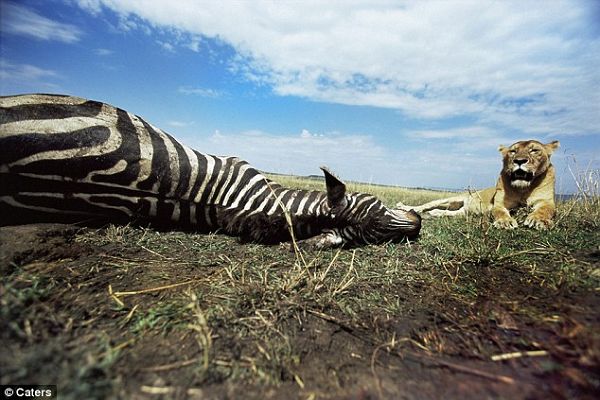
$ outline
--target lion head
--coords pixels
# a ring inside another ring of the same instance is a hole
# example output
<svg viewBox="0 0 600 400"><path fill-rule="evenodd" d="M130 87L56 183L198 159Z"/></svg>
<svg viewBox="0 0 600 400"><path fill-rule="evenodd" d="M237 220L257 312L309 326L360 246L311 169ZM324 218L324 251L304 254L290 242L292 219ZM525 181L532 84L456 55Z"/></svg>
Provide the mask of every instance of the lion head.
<svg viewBox="0 0 600 400"><path fill-rule="evenodd" d="M559 142L555 141L545 144L535 140L526 140L517 142L508 147L500 146L499 149L503 157L503 165L502 174L508 178L511 186L521 189L528 188L535 179L546 172L550 165L550 157L555 150L559 147Z"/></svg>

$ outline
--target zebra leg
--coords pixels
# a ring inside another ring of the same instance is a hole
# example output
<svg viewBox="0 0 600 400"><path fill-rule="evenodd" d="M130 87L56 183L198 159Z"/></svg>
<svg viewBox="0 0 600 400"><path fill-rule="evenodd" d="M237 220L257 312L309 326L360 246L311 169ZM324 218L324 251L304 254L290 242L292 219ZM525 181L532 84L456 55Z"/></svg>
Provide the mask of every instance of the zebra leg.
<svg viewBox="0 0 600 400"><path fill-rule="evenodd" d="M339 247L344 244L344 240L340 232L336 229L328 230L321 234L307 239L301 240L297 242L298 247L302 249L325 249Z"/></svg>

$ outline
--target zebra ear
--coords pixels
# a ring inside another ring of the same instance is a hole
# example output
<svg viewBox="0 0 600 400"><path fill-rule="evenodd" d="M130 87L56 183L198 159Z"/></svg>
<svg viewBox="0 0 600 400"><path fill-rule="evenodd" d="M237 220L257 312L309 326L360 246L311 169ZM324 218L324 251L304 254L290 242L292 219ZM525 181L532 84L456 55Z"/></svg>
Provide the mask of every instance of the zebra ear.
<svg viewBox="0 0 600 400"><path fill-rule="evenodd" d="M325 166L320 167L324 174L327 193L328 203L329 207L333 208L342 206L341 207L345 206L346 202L345 194L346 188L344 182L339 179Z"/></svg>

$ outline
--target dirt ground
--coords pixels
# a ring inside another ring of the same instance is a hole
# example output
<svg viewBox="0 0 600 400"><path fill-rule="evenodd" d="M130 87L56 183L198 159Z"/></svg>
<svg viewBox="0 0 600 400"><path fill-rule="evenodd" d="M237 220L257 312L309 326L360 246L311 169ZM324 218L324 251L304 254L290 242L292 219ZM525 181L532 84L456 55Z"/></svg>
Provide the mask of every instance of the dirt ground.
<svg viewBox="0 0 600 400"><path fill-rule="evenodd" d="M345 312L313 297L303 297L303 288L283 293L265 292L258 279L235 286L243 291L230 296L221 293L216 278L240 272L226 266L240 265L257 251L272 275L264 274L264 281L276 279L296 261L293 254L281 247L246 246L229 237L196 234L192 248L183 234L175 234L176 256L167 256L158 247L135 246L114 240L89 240L106 232L51 223L0 228L1 315L2 339L0 355L1 383L58 384L59 398L198 399L302 398L367 399L389 398L400 399L597 399L600 387L600 296L596 290L550 289L514 277L524 272L507 261L505 268L483 266L472 274L479 294L472 303L461 302L439 289L416 280L395 281L386 286L385 295L395 297L400 311L389 313L378 307L372 313L355 307L354 312ZM577 260L597 270L600 265L600 252L592 249L576 253ZM366 296L374 288L358 283L347 290L348 305L354 296ZM183 283L170 289L113 295L114 292L161 286L168 282ZM419 252L419 243L397 257L410 265L410 252ZM134 231L136 243L145 243L147 230ZM492 360L491 354L501 355L505 360ZM198 303L211 313L199 311Z"/></svg>

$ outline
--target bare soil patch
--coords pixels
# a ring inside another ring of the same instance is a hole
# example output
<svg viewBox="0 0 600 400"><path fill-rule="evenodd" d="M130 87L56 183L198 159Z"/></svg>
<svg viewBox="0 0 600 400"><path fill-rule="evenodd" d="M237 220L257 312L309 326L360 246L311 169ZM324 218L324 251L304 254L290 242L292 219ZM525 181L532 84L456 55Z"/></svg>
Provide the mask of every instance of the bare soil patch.
<svg viewBox="0 0 600 400"><path fill-rule="evenodd" d="M218 235L197 235L112 226L97 230L56 224L38 224L0 228L1 314L0 383L57 384L61 398L193 399L290 398L374 399L383 398L428 399L538 398L595 399L600 389L600 298L596 284L562 282L553 274L561 268L580 268L597 273L600 269L600 252L593 246L567 253L562 250L536 258L527 258L539 245L493 259L444 256L438 261L426 236L423 242L306 255L304 267L287 247L240 244L236 239Z"/></svg>

